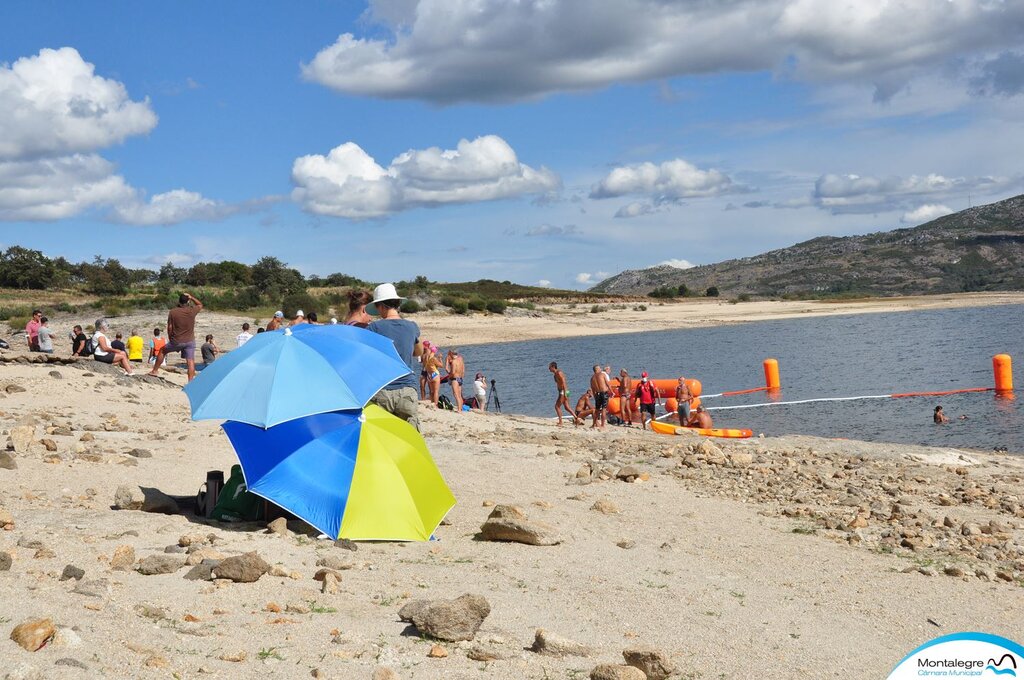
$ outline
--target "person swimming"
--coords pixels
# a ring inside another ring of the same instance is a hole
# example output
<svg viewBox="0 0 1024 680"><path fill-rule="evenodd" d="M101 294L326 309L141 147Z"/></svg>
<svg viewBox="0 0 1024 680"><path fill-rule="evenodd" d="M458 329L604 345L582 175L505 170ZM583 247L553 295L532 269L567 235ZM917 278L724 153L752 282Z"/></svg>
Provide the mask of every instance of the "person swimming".
<svg viewBox="0 0 1024 680"><path fill-rule="evenodd" d="M934 410L933 415L933 422L936 424L941 424L948 423L949 421L948 417L944 414L942 405L937 405Z"/></svg>

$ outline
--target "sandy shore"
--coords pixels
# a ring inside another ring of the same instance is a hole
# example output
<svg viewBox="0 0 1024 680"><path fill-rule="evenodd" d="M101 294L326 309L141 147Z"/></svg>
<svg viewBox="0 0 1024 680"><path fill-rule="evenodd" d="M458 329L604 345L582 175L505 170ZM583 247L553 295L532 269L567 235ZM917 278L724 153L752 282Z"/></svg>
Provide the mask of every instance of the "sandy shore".
<svg viewBox="0 0 1024 680"><path fill-rule="evenodd" d="M615 427L606 432L557 428L542 419L427 411L424 418L427 442L459 502L429 544L359 544L355 552L301 534L273 535L260 526L211 524L188 513L167 515L112 508L118 486L149 487L178 498L193 496L209 469L228 469L235 455L215 422L191 422L186 399L174 383L121 378L89 362L80 367L0 363L0 444L19 442L0 472L0 569L9 554L11 567L0 573L0 668L7 677L268 677L385 678L585 678L598 663L622 663L623 649L653 646L676 666L676 678L879 678L918 643L942 634L973 629L1019 638L1024 626L1024 460L942 449L795 437L730 441L661 436ZM136 560L162 554L185 562L179 543L195 542L223 557L254 551L285 576L265 575L253 584L185 579L187 565L157 576L112 569L112 559L131 550ZM414 598L455 598L466 592L486 597L492 610L472 642L441 643L447 658L428 658L432 645L398 619L399 608ZM531 520L549 524L561 542L550 547L481 541L475 537L494 503L519 505ZM27 652L6 638L16 623L48 616L61 631L41 651ZM586 646L581 656L548 656L528 650L538 627ZM341 568L340 592L326 594L312 577L324 562ZM59 580L67 564L83 570L81 579Z"/></svg>
<svg viewBox="0 0 1024 680"><path fill-rule="evenodd" d="M598 313L590 312L592 305L556 305L533 311L511 307L505 315L478 313L459 316L444 312L422 312L408 317L419 323L425 337L446 347L501 342L626 333L644 331L703 327L792 318L1017 304L1024 304L1024 293L966 293L953 295L883 298L836 302L804 301L757 301L733 304L715 299L699 298L663 304L653 300L625 305L600 304ZM243 323L250 322L253 332L269 319L216 312L204 312L197 317L196 334L198 339L212 333L221 348L231 349ZM166 311L139 311L109 318L112 331L127 333L136 328L147 341L156 325L164 327ZM58 331L58 353L70 353L69 344L62 339L74 324L88 325L96 320L78 315L47 312L51 319L50 326ZM24 336L14 328L12 345L20 346Z"/></svg>

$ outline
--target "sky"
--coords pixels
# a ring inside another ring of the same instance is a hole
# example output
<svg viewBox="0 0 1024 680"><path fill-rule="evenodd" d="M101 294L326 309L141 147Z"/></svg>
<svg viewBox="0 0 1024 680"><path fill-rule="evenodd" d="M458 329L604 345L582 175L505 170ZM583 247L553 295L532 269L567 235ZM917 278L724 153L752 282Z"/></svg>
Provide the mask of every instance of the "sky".
<svg viewBox="0 0 1024 680"><path fill-rule="evenodd" d="M100 255L137 268L228 259L251 263L272 254L308 275L342 272L375 282L424 276L441 281L492 279L563 288L586 288L619 271L663 264L684 267L757 254L823 235L850 235L912 226L961 209L1024 193L1024 2L1013 0L727 0L517 0L350 0L291 2L62 2L10 0L0 4L0 246L21 245L78 261Z"/></svg>

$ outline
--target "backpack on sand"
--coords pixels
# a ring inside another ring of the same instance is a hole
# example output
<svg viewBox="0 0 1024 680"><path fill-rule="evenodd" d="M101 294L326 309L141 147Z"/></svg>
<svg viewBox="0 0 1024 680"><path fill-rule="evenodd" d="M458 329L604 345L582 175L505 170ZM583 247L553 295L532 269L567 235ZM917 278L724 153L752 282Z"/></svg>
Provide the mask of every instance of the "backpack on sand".
<svg viewBox="0 0 1024 680"><path fill-rule="evenodd" d="M440 395L438 399L438 408L446 410L454 410L454 405L452 401L445 395Z"/></svg>
<svg viewBox="0 0 1024 680"><path fill-rule="evenodd" d="M225 483L218 496L214 510L209 517L216 520L231 522L259 520L262 513L263 503L261 498L247 491L243 473L240 465L236 464L232 466L229 478Z"/></svg>

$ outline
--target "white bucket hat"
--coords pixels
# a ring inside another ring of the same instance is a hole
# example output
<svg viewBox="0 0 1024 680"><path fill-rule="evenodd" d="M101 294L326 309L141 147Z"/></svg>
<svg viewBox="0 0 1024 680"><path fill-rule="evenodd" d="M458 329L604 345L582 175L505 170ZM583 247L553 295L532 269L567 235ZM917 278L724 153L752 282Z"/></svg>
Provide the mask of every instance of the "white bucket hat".
<svg viewBox="0 0 1024 680"><path fill-rule="evenodd" d="M376 316L380 314L377 308L377 303L382 301L395 300L405 300L406 298L399 296L395 287L392 283L385 283L379 285L374 289L372 302L367 307L367 311L371 314Z"/></svg>

